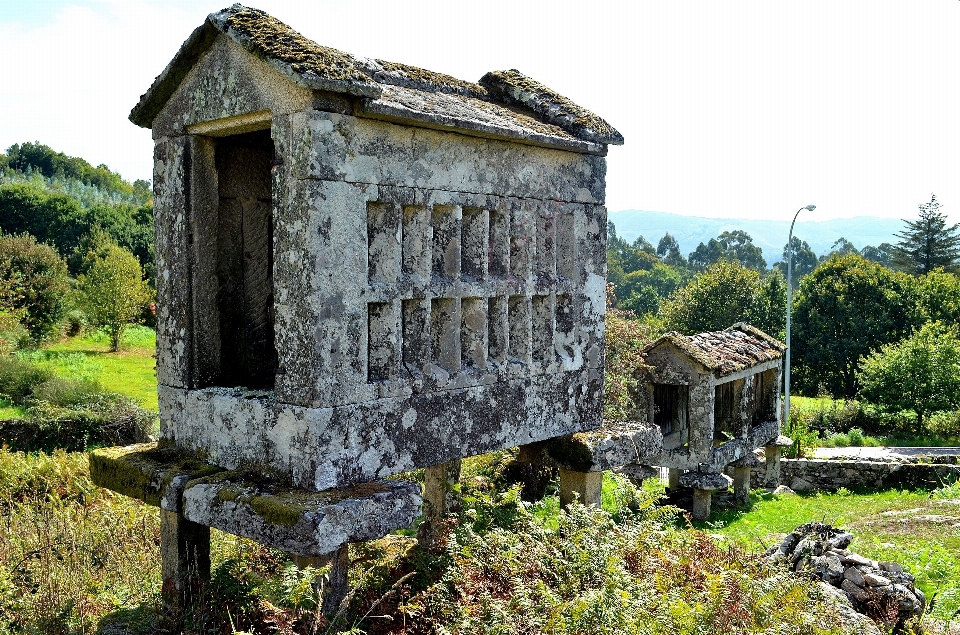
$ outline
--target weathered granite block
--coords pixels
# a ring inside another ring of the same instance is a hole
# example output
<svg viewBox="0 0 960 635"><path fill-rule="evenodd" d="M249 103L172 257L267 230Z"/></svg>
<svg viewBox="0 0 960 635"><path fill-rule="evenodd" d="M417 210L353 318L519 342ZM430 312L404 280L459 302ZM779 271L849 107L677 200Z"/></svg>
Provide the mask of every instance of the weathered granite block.
<svg viewBox="0 0 960 635"><path fill-rule="evenodd" d="M594 472L615 469L634 464L643 464L662 452L662 435L657 427L641 422L605 422L602 427L593 431L560 437L523 446L519 457L520 461L558 467L564 470L576 472Z"/></svg>
<svg viewBox="0 0 960 635"><path fill-rule="evenodd" d="M89 459L91 478L96 485L140 500L165 510L178 513L182 511L182 492L188 481L218 473L224 469L204 462L193 455L172 447L160 447L155 443L145 443L123 447L100 448L90 453Z"/></svg>
<svg viewBox="0 0 960 635"><path fill-rule="evenodd" d="M375 481L338 489L314 492L253 483L244 475L231 472L223 472L188 483L183 494L183 516L193 522L252 539L260 543L300 556L317 556L333 552L345 544L379 538L396 529L409 527L419 514L422 501L419 484L396 480Z"/></svg>

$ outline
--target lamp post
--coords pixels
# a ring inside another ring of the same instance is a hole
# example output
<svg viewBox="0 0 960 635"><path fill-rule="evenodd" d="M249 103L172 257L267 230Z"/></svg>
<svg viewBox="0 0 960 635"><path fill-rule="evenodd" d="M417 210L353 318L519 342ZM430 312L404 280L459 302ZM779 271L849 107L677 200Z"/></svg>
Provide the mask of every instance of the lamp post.
<svg viewBox="0 0 960 635"><path fill-rule="evenodd" d="M792 233L796 219L800 212L805 209L809 211L815 210L816 206L811 204L797 210L794 216L790 227L787 246L787 258L788 262L787 275L787 298L786 321L786 343L787 347L786 351L785 388L785 422L789 425L790 405L790 374L791 352L791 318L792 296L792 257L793 253L792 238Z"/></svg>

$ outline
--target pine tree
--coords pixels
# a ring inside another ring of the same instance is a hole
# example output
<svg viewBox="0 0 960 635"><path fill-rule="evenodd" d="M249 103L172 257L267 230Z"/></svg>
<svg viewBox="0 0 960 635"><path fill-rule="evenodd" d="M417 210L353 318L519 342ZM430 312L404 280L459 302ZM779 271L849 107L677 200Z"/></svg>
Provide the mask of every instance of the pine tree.
<svg viewBox="0 0 960 635"><path fill-rule="evenodd" d="M907 272L917 275L922 275L941 267L949 271L955 271L960 260L960 223L947 227L945 214L939 211L940 205L933 194L930 203L919 204L919 218L915 221L904 221L908 228L895 235L900 239L894 249L894 265Z"/></svg>

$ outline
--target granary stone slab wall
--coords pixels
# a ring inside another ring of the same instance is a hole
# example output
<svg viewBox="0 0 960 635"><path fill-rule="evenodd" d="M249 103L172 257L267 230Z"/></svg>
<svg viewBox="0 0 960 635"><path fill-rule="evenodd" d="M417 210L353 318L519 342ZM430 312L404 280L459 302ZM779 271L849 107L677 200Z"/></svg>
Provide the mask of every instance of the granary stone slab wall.
<svg viewBox="0 0 960 635"><path fill-rule="evenodd" d="M502 381L491 387L477 387L417 395L407 398L385 399L335 408L305 408L276 402L268 393L249 393L220 388L189 391L161 386L162 436L177 446L204 454L209 462L231 469L268 465L291 476L295 486L318 490L381 477L423 466L436 465L459 457L561 436L572 428L597 428L601 423L594 407L602 387L602 371L585 371L552 375L535 382L525 379Z"/></svg>
<svg viewBox="0 0 960 635"><path fill-rule="evenodd" d="M842 487L849 489L881 489L895 487L934 489L947 482L960 478L960 466L956 465L902 462L805 459L782 459L780 463L781 483L798 492L806 492L819 490L832 491ZM755 488L765 487L765 467L759 467L751 470L751 486Z"/></svg>
<svg viewBox="0 0 960 635"><path fill-rule="evenodd" d="M158 252L158 374L163 438L227 468L268 467L289 473L300 488L324 489L492 450L596 428L600 425L606 261L605 160L602 156L483 136L485 126L454 132L423 127L427 121L385 122L383 109L360 107L361 97L310 91L293 82L222 34L195 64L152 123L156 141L156 225ZM217 253L221 197L216 164L221 137L269 129L274 148L272 167L273 323L278 366L272 390L257 395L213 387L222 374Z"/></svg>
<svg viewBox="0 0 960 635"><path fill-rule="evenodd" d="M481 138L335 113L314 110L293 114L288 118L291 135L291 161L295 168L294 177L409 187L598 204L604 203L606 165L604 157L538 147L514 142Z"/></svg>

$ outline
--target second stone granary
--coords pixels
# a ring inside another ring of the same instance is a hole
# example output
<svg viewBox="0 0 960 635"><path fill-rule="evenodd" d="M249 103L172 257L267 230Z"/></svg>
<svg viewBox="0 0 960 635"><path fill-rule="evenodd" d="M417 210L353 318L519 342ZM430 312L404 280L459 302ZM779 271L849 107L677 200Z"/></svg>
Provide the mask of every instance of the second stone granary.
<svg viewBox="0 0 960 635"><path fill-rule="evenodd" d="M739 323L725 330L687 336L670 332L644 347L647 381L648 420L660 428L663 435L663 454L652 461L660 466L705 473L720 473L729 464L745 456L756 448L776 442L780 434L781 366L785 345L749 324Z"/></svg>
<svg viewBox="0 0 960 635"><path fill-rule="evenodd" d="M131 113L134 123L152 129L155 142L155 204L158 311L158 373L162 440L224 469L259 468L286 475L296 487L321 490L598 427L601 422L606 226L604 203L606 147L623 139L606 121L516 71L490 72L474 84L407 65L357 57L316 44L261 11L236 5L209 16L188 40Z"/></svg>

